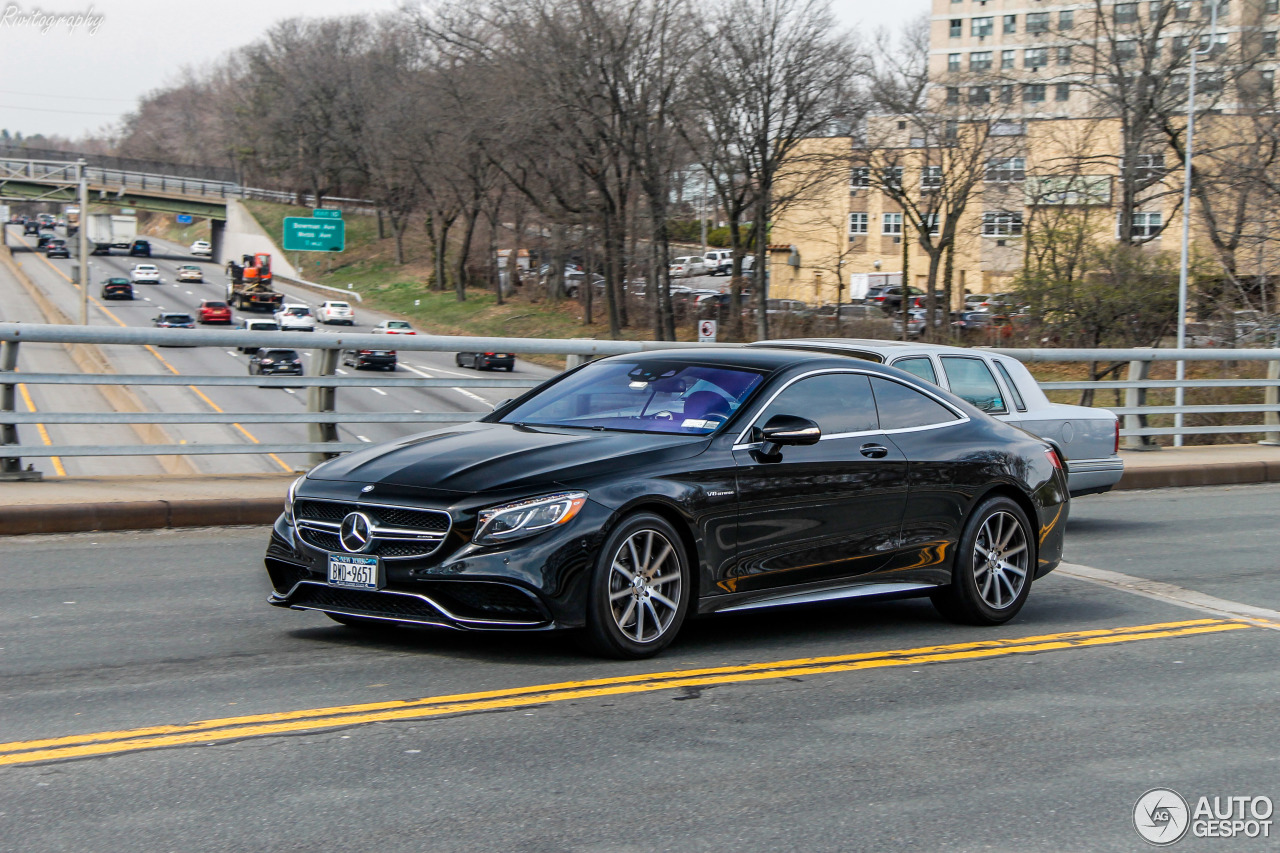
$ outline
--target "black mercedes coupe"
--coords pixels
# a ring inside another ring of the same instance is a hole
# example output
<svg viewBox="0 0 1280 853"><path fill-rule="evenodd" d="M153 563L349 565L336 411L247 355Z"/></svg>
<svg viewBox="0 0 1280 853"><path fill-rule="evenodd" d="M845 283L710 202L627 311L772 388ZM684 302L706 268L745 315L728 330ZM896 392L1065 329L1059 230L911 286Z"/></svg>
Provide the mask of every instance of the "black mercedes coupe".
<svg viewBox="0 0 1280 853"><path fill-rule="evenodd" d="M265 554L276 606L323 612L344 625L363 628L397 623L479 630L573 629L597 653L628 658L650 656L670 644L687 617L866 596L928 596L945 617L972 624L1003 624L1021 610L1033 582L1060 563L1069 501L1063 464L1049 444L900 369L835 355L782 349L725 347L661 351L601 359L560 375L471 424L449 427L378 445L325 462L294 483Z"/></svg>

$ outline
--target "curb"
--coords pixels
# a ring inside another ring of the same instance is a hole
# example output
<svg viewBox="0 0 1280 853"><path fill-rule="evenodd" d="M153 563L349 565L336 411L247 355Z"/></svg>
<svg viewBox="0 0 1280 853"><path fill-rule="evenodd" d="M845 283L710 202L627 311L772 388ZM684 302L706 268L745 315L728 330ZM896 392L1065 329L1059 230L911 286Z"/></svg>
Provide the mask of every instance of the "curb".
<svg viewBox="0 0 1280 853"><path fill-rule="evenodd" d="M282 501L275 498L258 499L110 502L64 505L60 504L28 505L0 507L0 536L101 531L272 524L282 511Z"/></svg>
<svg viewBox="0 0 1280 853"><path fill-rule="evenodd" d="M1127 469L1114 490L1126 490L1246 484L1280 482L1280 462L1266 461L1210 463L1195 465Z"/></svg>

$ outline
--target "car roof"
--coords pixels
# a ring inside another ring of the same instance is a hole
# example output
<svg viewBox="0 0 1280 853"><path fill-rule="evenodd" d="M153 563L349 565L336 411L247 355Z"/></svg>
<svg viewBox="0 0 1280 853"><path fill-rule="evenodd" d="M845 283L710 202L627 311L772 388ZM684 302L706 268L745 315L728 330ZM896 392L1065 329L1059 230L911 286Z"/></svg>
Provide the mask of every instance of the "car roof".
<svg viewBox="0 0 1280 853"><path fill-rule="evenodd" d="M750 368L772 372L797 364L810 362L819 363L825 362L831 365L846 364L845 356L803 348L775 348L759 345L747 347L710 346L694 348L669 349L620 355L609 357L620 360L629 359L640 363L668 361L673 359L702 364Z"/></svg>

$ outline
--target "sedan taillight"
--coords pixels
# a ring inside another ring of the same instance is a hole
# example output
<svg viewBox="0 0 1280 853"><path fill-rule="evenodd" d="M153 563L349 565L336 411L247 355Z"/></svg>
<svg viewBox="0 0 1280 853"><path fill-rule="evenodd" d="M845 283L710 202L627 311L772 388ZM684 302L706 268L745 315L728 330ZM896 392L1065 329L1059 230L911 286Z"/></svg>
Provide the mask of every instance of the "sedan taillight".
<svg viewBox="0 0 1280 853"><path fill-rule="evenodd" d="M1116 419L1114 431L1114 453L1118 455L1120 448L1120 423L1118 418Z"/></svg>
<svg viewBox="0 0 1280 853"><path fill-rule="evenodd" d="M1064 469L1061 459L1056 450L1052 448L1046 448L1044 452L1050 463L1055 469L1062 470Z"/></svg>

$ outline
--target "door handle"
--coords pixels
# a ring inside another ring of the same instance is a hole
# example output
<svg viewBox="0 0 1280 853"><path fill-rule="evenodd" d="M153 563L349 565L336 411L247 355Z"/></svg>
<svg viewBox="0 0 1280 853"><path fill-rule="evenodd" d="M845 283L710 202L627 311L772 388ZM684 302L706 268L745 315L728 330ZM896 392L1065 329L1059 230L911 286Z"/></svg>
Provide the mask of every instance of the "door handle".
<svg viewBox="0 0 1280 853"><path fill-rule="evenodd" d="M869 443L861 446L860 450L861 454L869 458L877 459L886 457L888 454L888 448L880 444Z"/></svg>

